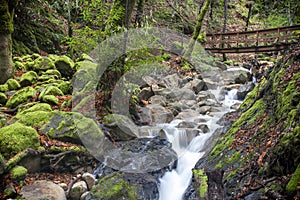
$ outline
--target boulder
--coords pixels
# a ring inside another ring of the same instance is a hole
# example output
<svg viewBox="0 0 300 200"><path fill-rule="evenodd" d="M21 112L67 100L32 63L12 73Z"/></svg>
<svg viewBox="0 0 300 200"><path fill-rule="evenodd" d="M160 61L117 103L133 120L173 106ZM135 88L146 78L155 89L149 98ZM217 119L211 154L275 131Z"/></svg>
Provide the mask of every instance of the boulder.
<svg viewBox="0 0 300 200"><path fill-rule="evenodd" d="M194 110L189 109L185 110L179 113L175 118L176 119L185 119L199 116L199 112L198 112Z"/></svg>
<svg viewBox="0 0 300 200"><path fill-rule="evenodd" d="M151 124L156 124L167 123L173 120L173 112L172 114L171 110L167 109L160 105L154 104L152 104L146 107L150 108L149 109L151 113L151 120L152 118Z"/></svg>
<svg viewBox="0 0 300 200"><path fill-rule="evenodd" d="M198 94L200 91L208 89L206 88L206 84L203 80L197 79L193 79L193 80L187 83L184 87L185 88L187 88L192 90L196 93L194 94Z"/></svg>
<svg viewBox="0 0 300 200"><path fill-rule="evenodd" d="M1 105L5 105L7 101L7 97L4 93L0 92L0 103Z"/></svg>
<svg viewBox="0 0 300 200"><path fill-rule="evenodd" d="M55 66L57 70L61 73L62 77L67 78L72 78L72 77L75 72L75 65L71 58L68 57L64 55L60 57L55 61Z"/></svg>
<svg viewBox="0 0 300 200"><path fill-rule="evenodd" d="M146 87L142 89L137 96L140 100L146 100L146 101L151 97L154 95L154 94L150 87Z"/></svg>
<svg viewBox="0 0 300 200"><path fill-rule="evenodd" d="M21 89L21 86L17 80L13 79L8 79L6 82L6 83L8 87L9 91L18 90L20 87Z"/></svg>
<svg viewBox="0 0 300 200"><path fill-rule="evenodd" d="M88 187L88 189L90 189L95 185L96 181L95 177L91 174L89 173L84 173L82 176L82 178L86 183Z"/></svg>
<svg viewBox="0 0 300 200"><path fill-rule="evenodd" d="M194 128L198 125L194 122L187 121L183 121L179 123L176 127L179 128Z"/></svg>
<svg viewBox="0 0 300 200"><path fill-rule="evenodd" d="M166 104L166 98L163 96L157 95L152 96L150 98L150 102L153 104L158 104L162 106L165 106Z"/></svg>
<svg viewBox="0 0 300 200"><path fill-rule="evenodd" d="M50 58L46 57L39 57L35 59L33 65L29 65L27 69L31 70L31 69L36 72L39 73L44 72L42 71L46 71L50 69L55 69L55 66L53 62ZM26 65L28 63L27 61Z"/></svg>
<svg viewBox="0 0 300 200"><path fill-rule="evenodd" d="M227 84L245 84L250 81L251 81L251 75L249 71L241 68L236 68L238 69L233 69L225 71L224 70L223 77L226 85Z"/></svg>
<svg viewBox="0 0 300 200"><path fill-rule="evenodd" d="M207 125L205 124L201 124L196 128L199 129L203 132L201 133L206 133L210 131Z"/></svg>
<svg viewBox="0 0 300 200"><path fill-rule="evenodd" d="M7 159L10 155L15 154L19 152L28 148L38 148L40 145L38 134L36 130L30 127L24 125L20 123L15 123L8 126L6 126L0 129L0 153Z"/></svg>
<svg viewBox="0 0 300 200"><path fill-rule="evenodd" d="M166 76L163 78L161 83L159 84L163 86L161 87L170 88L178 88L179 86L179 79L180 79L178 75L176 74L177 73L173 74Z"/></svg>
<svg viewBox="0 0 300 200"><path fill-rule="evenodd" d="M237 92L237 96L238 100L244 100L244 99L248 93L254 89L255 85L253 82L248 82L247 84L243 85L239 88Z"/></svg>
<svg viewBox="0 0 300 200"><path fill-rule="evenodd" d="M66 200L66 198L64 190L58 185L54 183L49 181L41 180L42 181L37 181L35 182L31 185L22 187L20 194L21 194L22 198L26 199L27 200L39 200L43 199L60 200Z"/></svg>
<svg viewBox="0 0 300 200"><path fill-rule="evenodd" d="M8 86L7 84L1 84L0 87L0 92L8 92L9 91Z"/></svg>
<svg viewBox="0 0 300 200"><path fill-rule="evenodd" d="M7 101L6 106L10 108L14 108L21 104L26 102L30 100L31 98L35 97L36 93L36 91L31 87L27 87L20 90L10 97L11 98Z"/></svg>
<svg viewBox="0 0 300 200"><path fill-rule="evenodd" d="M21 76L20 81L20 85L23 87L30 86L35 84L38 78L38 76L36 72L34 71L29 71L25 73Z"/></svg>
<svg viewBox="0 0 300 200"><path fill-rule="evenodd" d="M112 134L115 141L125 141L133 139L137 137L139 133L138 128L129 117L122 115L116 114L112 114L106 116L103 121L104 125L110 129L111 133Z"/></svg>
<svg viewBox="0 0 300 200"><path fill-rule="evenodd" d="M71 200L80 200L81 195L87 191L88 190L87 185L85 181L78 181L80 182L76 182L72 187L70 191L69 196Z"/></svg>
<svg viewBox="0 0 300 200"><path fill-rule="evenodd" d="M24 180L26 177L28 171L25 167L21 166L16 166L14 167L10 170L10 174L13 180L18 181Z"/></svg>

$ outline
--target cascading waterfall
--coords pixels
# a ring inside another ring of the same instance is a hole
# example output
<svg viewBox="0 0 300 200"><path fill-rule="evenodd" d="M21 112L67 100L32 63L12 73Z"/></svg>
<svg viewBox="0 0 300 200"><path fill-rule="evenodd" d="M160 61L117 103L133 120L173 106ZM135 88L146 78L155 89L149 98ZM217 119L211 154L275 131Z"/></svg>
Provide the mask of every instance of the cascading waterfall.
<svg viewBox="0 0 300 200"><path fill-rule="evenodd" d="M236 94L237 90L233 89L225 96L225 100L221 103L225 106L224 111L216 113L211 116L207 115L201 115L198 117L206 120L205 124L207 125L210 131L207 133L202 133L198 136L192 139L192 141L188 144L186 132L184 129L177 129L176 126L182 121L178 120L175 120L169 124L164 124L159 126L165 131L168 140L172 143L172 147L176 152L178 156L177 168L171 171L166 173L160 180L159 197L160 200L180 200L182 199L186 189L189 185L192 177L192 169L200 158L204 155L203 149L206 145L206 141L212 136L216 129L220 127L217 122L226 112L230 111L229 109L234 103L238 102L236 99ZM220 91L214 91L215 94Z"/></svg>

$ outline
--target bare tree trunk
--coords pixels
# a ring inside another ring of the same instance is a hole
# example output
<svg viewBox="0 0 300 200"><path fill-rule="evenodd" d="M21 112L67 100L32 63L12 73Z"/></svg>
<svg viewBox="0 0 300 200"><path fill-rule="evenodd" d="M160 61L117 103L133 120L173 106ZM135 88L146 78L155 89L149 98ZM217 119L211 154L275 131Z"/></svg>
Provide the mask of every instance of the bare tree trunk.
<svg viewBox="0 0 300 200"><path fill-rule="evenodd" d="M228 10L228 0L224 0L224 20L223 29L223 33L226 33L227 26ZM226 61L226 55L227 54L223 53L223 61ZM224 48L224 44L222 44L222 48Z"/></svg>
<svg viewBox="0 0 300 200"><path fill-rule="evenodd" d="M12 62L12 39L11 35L13 31L13 23L14 9L17 3L17 0L0 0L0 28L1 26L0 33L0 84L2 84L6 82L13 75Z"/></svg>
<svg viewBox="0 0 300 200"><path fill-rule="evenodd" d="M208 9L211 2L211 0L206 0L206 1L201 9L200 13L198 17L197 23L195 27L192 39L190 41L186 51L184 54L184 58L189 59L191 56L192 52L194 49L195 44L198 37L200 33L202 27L202 23L206 13Z"/></svg>
<svg viewBox="0 0 300 200"><path fill-rule="evenodd" d="M247 3L246 6L247 6L249 10L248 9L248 13L245 29L246 32L248 29L249 24L252 10L252 5L253 7L254 2L251 1Z"/></svg>
<svg viewBox="0 0 300 200"><path fill-rule="evenodd" d="M142 27L143 19L142 20L144 9L145 0L138 0L137 6L137 10L136 14L135 23L137 26L138 27Z"/></svg>

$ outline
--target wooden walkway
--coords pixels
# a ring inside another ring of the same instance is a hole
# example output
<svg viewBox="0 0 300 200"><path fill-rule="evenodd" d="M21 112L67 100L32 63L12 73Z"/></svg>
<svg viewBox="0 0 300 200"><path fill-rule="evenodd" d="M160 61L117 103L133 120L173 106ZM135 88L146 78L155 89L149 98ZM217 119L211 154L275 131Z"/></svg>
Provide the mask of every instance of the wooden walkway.
<svg viewBox="0 0 300 200"><path fill-rule="evenodd" d="M206 41L205 49L214 53L241 53L260 52L277 51L284 50L290 47L290 45L294 44L300 41L300 25L284 27L261 30L240 32L232 32L217 34L206 34Z"/></svg>

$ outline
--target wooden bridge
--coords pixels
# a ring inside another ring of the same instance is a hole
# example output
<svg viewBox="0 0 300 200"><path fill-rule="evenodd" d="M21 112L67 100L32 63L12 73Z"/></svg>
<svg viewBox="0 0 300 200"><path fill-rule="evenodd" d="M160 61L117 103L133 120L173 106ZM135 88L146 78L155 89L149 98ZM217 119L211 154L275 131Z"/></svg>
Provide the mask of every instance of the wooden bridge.
<svg viewBox="0 0 300 200"><path fill-rule="evenodd" d="M206 34L206 44L205 49L214 53L241 53L260 52L277 51L284 50L290 47L290 45L294 44L300 41L300 25L293 26L276 28L262 30L239 32L232 32L217 34Z"/></svg>

